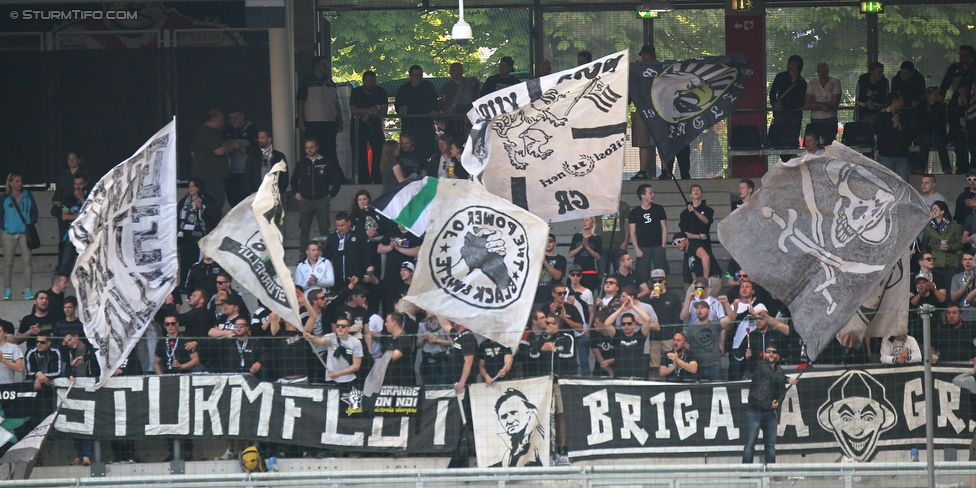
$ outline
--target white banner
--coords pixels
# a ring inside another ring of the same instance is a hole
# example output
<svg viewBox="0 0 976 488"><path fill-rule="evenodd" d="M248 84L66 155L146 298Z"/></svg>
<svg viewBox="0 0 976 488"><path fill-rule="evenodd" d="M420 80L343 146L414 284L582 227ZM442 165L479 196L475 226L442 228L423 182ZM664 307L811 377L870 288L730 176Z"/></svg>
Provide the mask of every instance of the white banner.
<svg viewBox="0 0 976 488"><path fill-rule="evenodd" d="M547 224L534 215L488 192L476 183L464 180L440 180L432 205L432 209L425 239L418 256L416 271L406 300L443 318L457 322L512 349L516 349L530 312L541 272L544 250L549 230Z"/></svg>
<svg viewBox="0 0 976 488"><path fill-rule="evenodd" d="M499 467L549 466L552 383L554 381L548 376L529 379L499 382L489 385L482 383L470 385L469 390L473 425L478 463L478 468Z"/></svg>
<svg viewBox="0 0 976 488"><path fill-rule="evenodd" d="M131 157L114 168L94 186L78 217L69 229L69 238L80 254L70 277L78 295L80 315L87 338L96 349L101 375L99 386L119 367L142 335L166 297L177 285L176 138L176 123L175 119L152 137Z"/></svg>
<svg viewBox="0 0 976 488"><path fill-rule="evenodd" d="M621 188L627 128L629 62L626 50L577 67L502 89L477 100L468 115L473 127L462 156L462 163L469 173L478 177L489 191L504 198L550 222L564 221L616 212Z"/></svg>
<svg viewBox="0 0 976 488"><path fill-rule="evenodd" d="M287 174L287 164L283 161L279 161L264 178L258 190L255 194L251 208L266 247L271 265L276 272L275 277L282 286L288 305L288 310L279 310L269 307L274 312L287 321L297 327L301 327L300 319L298 315L299 305L294 286L294 279L284 260L283 235L285 212L279 185L279 179L282 174Z"/></svg>
<svg viewBox="0 0 976 488"><path fill-rule="evenodd" d="M298 309L291 274L283 264L278 268L261 233L258 221L253 212L252 205L257 198L256 194L248 197L236 206L224 217L213 231L199 241L200 248L204 254L211 257L245 289L253 295L273 312L292 324L301 324L296 311ZM265 189L269 176L278 174L273 171L279 168L277 164L262 184L261 188ZM282 249L279 241L278 250ZM289 288L291 292L290 298L288 292ZM281 261L280 254L277 261Z"/></svg>

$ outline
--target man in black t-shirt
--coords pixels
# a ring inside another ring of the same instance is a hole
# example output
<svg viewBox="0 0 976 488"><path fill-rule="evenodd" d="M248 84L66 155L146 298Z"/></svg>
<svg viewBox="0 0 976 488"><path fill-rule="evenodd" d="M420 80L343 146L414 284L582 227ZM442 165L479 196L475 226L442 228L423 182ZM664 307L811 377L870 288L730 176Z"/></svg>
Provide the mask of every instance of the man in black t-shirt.
<svg viewBox="0 0 976 488"><path fill-rule="evenodd" d="M383 383L384 385L407 386L414 386L416 382L416 375L414 371L415 345L416 339L404 333L404 315L400 313L392 313L387 315L385 325L386 331L392 336L388 350L393 352Z"/></svg>
<svg viewBox="0 0 976 488"><path fill-rule="evenodd" d="M638 187L637 194L641 201L640 205L631 209L628 218L630 238L637 257L637 270L644 276L649 275L651 269L663 269L669 273L669 267L665 251L668 237L666 212L663 207L654 203L655 194L651 185L643 184Z"/></svg>
<svg viewBox="0 0 976 488"><path fill-rule="evenodd" d="M706 278L713 297L722 289L721 277L722 271L708 244L704 244L699 240L692 240L683 232L679 232L674 235L672 243L679 250L683 252L684 256L682 269L683 277L687 289L697 278Z"/></svg>
<svg viewBox="0 0 976 488"><path fill-rule="evenodd" d="M555 250L557 243L555 235L550 233L548 237L543 263L543 267L536 292L535 303L539 304L550 300L552 286L556 283L562 283L567 267L567 262L566 258L558 254Z"/></svg>
<svg viewBox="0 0 976 488"><path fill-rule="evenodd" d="M34 302L35 311L28 315L24 316L21 320L16 338L17 345L26 342L27 350L33 349L36 345L36 336L42 331L52 331L54 323L61 319L49 310L49 296L47 292L42 290L35 293Z"/></svg>
<svg viewBox="0 0 976 488"><path fill-rule="evenodd" d="M565 302L566 288L566 284L558 283L552 287L551 296L551 301L545 304L541 308L545 313L555 315L561 318L565 325L567 330L583 331L583 319L576 307L569 305Z"/></svg>
<svg viewBox="0 0 976 488"><path fill-rule="evenodd" d="M698 369L698 363L693 351L688 348L688 340L685 334L679 331L675 333L672 340L673 344L672 350L664 352L660 359L659 376L667 381L674 382L694 382L696 379L696 373Z"/></svg>
<svg viewBox="0 0 976 488"><path fill-rule="evenodd" d="M638 294L636 298L641 298L650 294L650 290L645 279L645 275L635 270L635 264L633 258L628 254L624 253L619 256L617 261L618 265L618 272L610 276L616 279L620 290L632 285L639 290Z"/></svg>
<svg viewBox="0 0 976 488"><path fill-rule="evenodd" d="M359 165L358 178L359 184L381 184L381 172L378 162L382 160L382 152L384 144L383 117L389 110L389 98L386 91L381 87L377 86L377 79L375 71L365 71L362 76L362 86L353 89L350 95L349 104L350 113L354 116L359 116L357 130L351 131L352 144L356 149ZM372 150L373 172L369 171L367 143Z"/></svg>
<svg viewBox="0 0 976 488"><path fill-rule="evenodd" d="M452 324L441 318L443 328L452 334L452 341L449 353L451 381L455 384L455 392L460 394L468 382L472 379L472 373L478 345L473 333L463 325L455 323L452 330Z"/></svg>
<svg viewBox="0 0 976 488"><path fill-rule="evenodd" d="M491 339L486 339L478 346L478 353L479 373L488 385L493 384L496 376L500 379L504 379L512 366L512 352L510 348L506 347Z"/></svg>
<svg viewBox="0 0 976 488"><path fill-rule="evenodd" d="M199 362L199 358L196 352L187 350L184 340L179 332L179 318L174 314L168 314L164 319L163 325L167 335L156 343L154 369L157 374L177 374L191 371Z"/></svg>

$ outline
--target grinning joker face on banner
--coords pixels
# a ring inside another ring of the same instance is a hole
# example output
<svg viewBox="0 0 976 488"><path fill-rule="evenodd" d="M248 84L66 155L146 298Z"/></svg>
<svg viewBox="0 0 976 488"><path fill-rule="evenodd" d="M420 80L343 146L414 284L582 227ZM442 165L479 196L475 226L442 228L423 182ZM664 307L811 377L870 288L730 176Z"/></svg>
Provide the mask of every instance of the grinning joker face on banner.
<svg viewBox="0 0 976 488"><path fill-rule="evenodd" d="M894 427L898 418L895 409L885 396L885 389L879 382L867 373L862 371L849 371L842 376L829 388L827 400L818 411L818 420L822 428L833 433L845 455L859 462L869 461L874 455L880 435Z"/></svg>

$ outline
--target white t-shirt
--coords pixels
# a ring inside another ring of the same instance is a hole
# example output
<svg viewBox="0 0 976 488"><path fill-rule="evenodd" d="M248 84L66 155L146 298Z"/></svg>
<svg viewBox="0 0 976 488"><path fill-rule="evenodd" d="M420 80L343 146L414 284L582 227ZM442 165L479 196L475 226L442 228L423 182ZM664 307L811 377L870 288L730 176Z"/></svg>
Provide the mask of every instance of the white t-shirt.
<svg viewBox="0 0 976 488"><path fill-rule="evenodd" d="M20 348L13 344L4 341L0 348L0 354L2 354L5 359L16 362L18 360L23 358L23 354ZM0 366L0 384L8 384L18 382L17 373L5 364Z"/></svg>
<svg viewBox="0 0 976 488"><path fill-rule="evenodd" d="M335 353L338 348L343 347L351 354L353 358L359 357L363 357L362 343L357 339L350 336L344 341L339 340L335 333L330 333L325 336L329 341L325 351L326 357L327 372L340 371L349 367L352 363L341 352L337 354ZM334 378L334 381L338 383L347 383L356 380L356 373L352 373Z"/></svg>
<svg viewBox="0 0 976 488"><path fill-rule="evenodd" d="M737 326L733 341L733 348L738 348L741 343L751 331L757 329L755 316L747 315ZM747 311L749 307L749 303L740 302L735 310L736 316ZM762 310L767 311L766 307L761 303L755 303L752 308L757 311Z"/></svg>
<svg viewBox="0 0 976 488"><path fill-rule="evenodd" d="M693 298L692 299L689 304L689 310L690 314L687 323L698 323L697 316L695 309L695 304L700 301L704 301L710 305L710 311L707 322L711 322L718 321L726 316L725 310L721 303L714 297L710 295L707 295L703 299Z"/></svg>
<svg viewBox="0 0 976 488"><path fill-rule="evenodd" d="M816 102L825 103L830 101L833 96L841 94L841 86L838 78L829 77L826 85L821 85L818 77L816 77L808 83L806 93L812 95L812 100ZM824 119L837 117L837 110L833 109L828 111L811 110L810 115L812 119Z"/></svg>

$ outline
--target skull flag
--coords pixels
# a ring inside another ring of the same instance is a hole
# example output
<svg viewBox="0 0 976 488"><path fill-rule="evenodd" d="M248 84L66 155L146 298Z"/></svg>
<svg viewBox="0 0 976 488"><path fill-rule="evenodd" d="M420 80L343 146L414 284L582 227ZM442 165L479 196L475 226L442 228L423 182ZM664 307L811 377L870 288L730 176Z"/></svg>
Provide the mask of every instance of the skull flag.
<svg viewBox="0 0 976 488"><path fill-rule="evenodd" d="M813 360L856 313L900 259L913 240L930 219L930 213L921 196L896 174L835 141L821 156L807 155L776 165L763 178L761 188L742 206L719 224L719 237L731 254L756 281L789 306L794 318L794 326L806 344L808 354Z"/></svg>
<svg viewBox="0 0 976 488"><path fill-rule="evenodd" d="M630 97L665 160L670 160L681 149L691 143L703 130L728 117L731 113L744 88L745 78L753 73L750 61L738 52L729 56L711 57L700 57L688 60L642 62L630 64Z"/></svg>

